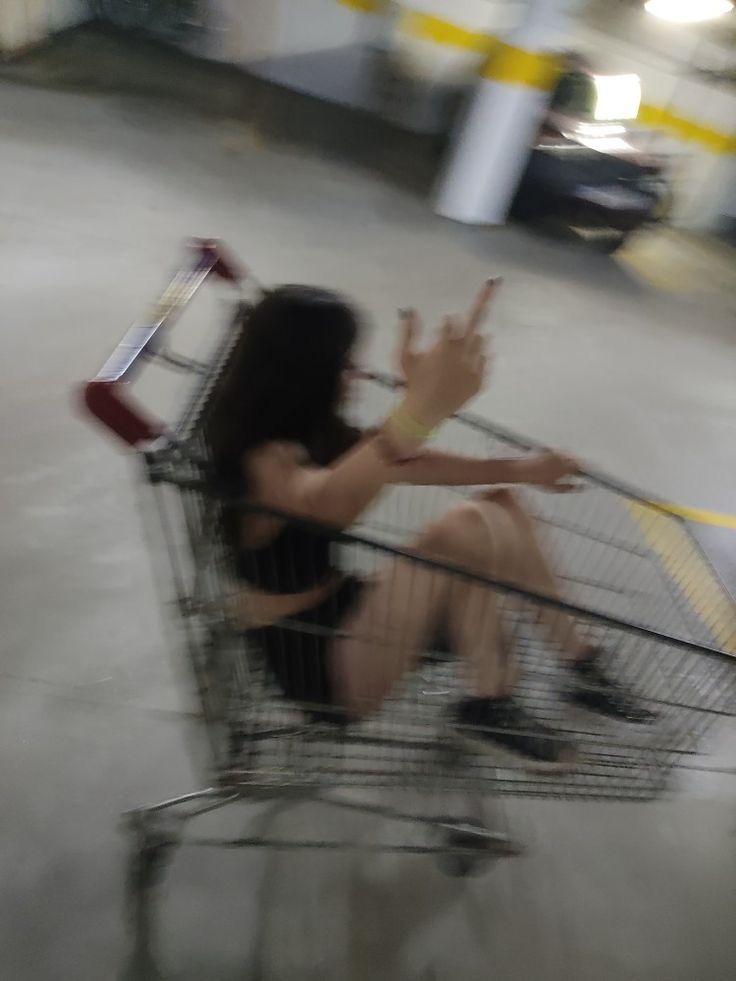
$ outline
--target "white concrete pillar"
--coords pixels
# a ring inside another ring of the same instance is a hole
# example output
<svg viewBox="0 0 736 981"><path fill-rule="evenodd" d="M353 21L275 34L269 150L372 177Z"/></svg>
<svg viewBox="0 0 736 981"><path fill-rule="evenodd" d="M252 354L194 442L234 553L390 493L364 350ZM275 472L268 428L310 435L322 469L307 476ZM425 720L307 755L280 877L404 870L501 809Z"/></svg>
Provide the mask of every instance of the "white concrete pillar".
<svg viewBox="0 0 736 981"><path fill-rule="evenodd" d="M570 22L570 12L577 0L529 0L523 21L489 58L457 136L437 189L435 209L440 215L467 223L503 224L528 158L530 148L548 103L551 88L556 80L555 56L550 53L561 48Z"/></svg>
<svg viewBox="0 0 736 981"><path fill-rule="evenodd" d="M42 41L54 32L89 19L89 11L83 0L0 0L0 56L13 54Z"/></svg>

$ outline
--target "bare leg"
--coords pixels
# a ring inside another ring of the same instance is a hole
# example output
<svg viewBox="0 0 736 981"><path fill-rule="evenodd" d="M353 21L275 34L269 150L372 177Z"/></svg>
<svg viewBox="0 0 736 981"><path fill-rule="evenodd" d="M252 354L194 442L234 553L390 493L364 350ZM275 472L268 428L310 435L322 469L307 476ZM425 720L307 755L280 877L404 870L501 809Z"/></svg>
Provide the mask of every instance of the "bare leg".
<svg viewBox="0 0 736 981"><path fill-rule="evenodd" d="M499 696L510 694L518 679L518 670L504 633L503 610L516 604L514 598L505 593L492 591L482 585L455 580L451 583L450 596L446 614L449 636L454 650L461 652L472 668L487 675L491 668L489 661L490 652L494 650L493 667L496 679L491 690L471 678L470 689L476 693ZM525 573L524 569L523 542L509 514L493 500L477 500L479 521L476 531L476 548L482 547L482 543L487 540L488 556L484 568L478 560L477 569L489 577L514 583L523 581Z"/></svg>
<svg viewBox="0 0 736 981"><path fill-rule="evenodd" d="M582 637L575 619L563 611L540 607L540 619L546 626L550 638L557 643L565 658L573 669L575 682L570 695L573 699L591 710L636 723L648 723L656 719L656 714L644 706L631 690L611 673L604 653L602 661L600 649ZM526 563L524 584L535 591L557 599L561 598L560 584L550 565L538 538L536 523L525 510L517 494L507 490L489 494L487 498L501 505L515 523L521 541Z"/></svg>
<svg viewBox="0 0 736 981"><path fill-rule="evenodd" d="M482 499L494 502L503 508L515 525L521 544L522 567L520 577L516 581L534 591L557 600L562 598L559 580L552 569L541 545L534 520L525 510L518 494L510 490L505 489L491 492ZM590 654L590 645L580 635L575 619L563 611L539 607L539 619L547 629L550 638L561 650L564 656L571 660L583 659Z"/></svg>
<svg viewBox="0 0 736 981"><path fill-rule="evenodd" d="M356 612L346 625L346 636L334 645L334 672L339 701L353 717L361 717L378 707L396 681L417 662L441 620L447 619L455 651L468 664L470 689L478 696L495 697L508 693L509 671L503 655L497 596L492 590L401 559L391 562L367 590ZM451 562L488 577L506 578L521 569L520 542L517 528L505 509L492 501L468 501L451 510L420 537L414 548L430 557Z"/></svg>

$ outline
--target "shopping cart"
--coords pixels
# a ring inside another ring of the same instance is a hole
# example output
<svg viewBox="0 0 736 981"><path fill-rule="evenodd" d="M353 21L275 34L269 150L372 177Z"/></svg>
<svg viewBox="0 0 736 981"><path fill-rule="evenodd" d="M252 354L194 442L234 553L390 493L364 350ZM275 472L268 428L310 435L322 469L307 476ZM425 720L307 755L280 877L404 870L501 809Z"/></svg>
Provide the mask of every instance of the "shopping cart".
<svg viewBox="0 0 736 981"><path fill-rule="evenodd" d="M545 534L568 592L565 603L430 560L408 547L412 534L458 499L459 488L393 488L350 534L322 528L339 551L342 569L369 574L388 555L483 584L494 595L521 670L517 696L554 729L570 733L581 750L581 760L566 774L544 775L488 756L466 756L453 735L447 707L459 696L459 665L444 651L429 651L417 671L403 680L371 719L345 726L332 725L282 696L260 652L230 620L225 609L234 581L220 529L222 509L234 505L215 490L211 476L204 420L239 329L247 329L248 291L255 283L217 241L194 241L188 246L187 259L144 322L131 328L96 378L84 387L84 401L90 412L138 452L156 505L173 581L173 594L187 666L196 687L201 718L196 727L206 738L206 789L132 811L124 820L133 842L127 893L134 926L136 978L152 968L152 891L173 848L181 843L288 849L354 847L436 855L452 875L475 873L496 858L518 854L523 846L504 828L487 826L483 801L509 796L646 800L678 787L677 776L706 767L707 736L734 711L736 624L732 602L682 521L661 506L601 474L585 473L583 494L558 496L528 491L528 502ZM540 610L572 614L584 636L610 651L620 676L656 714L656 721L644 727L591 715L560 697L561 669L539 634ZM375 816L376 837L366 841L275 836L266 820L248 836L228 841L184 831L197 817L235 803L271 802L275 811L306 799ZM168 331L208 278L230 289L247 314L220 331L205 359L195 360L171 352ZM153 361L184 374L184 402L170 425L155 422L130 400L128 384L142 365ZM483 454L525 452L535 444L477 418L461 415L447 422L440 438L455 449ZM387 412L399 382L387 376L364 372L353 410L356 422L367 426ZM464 800L462 811L452 818L449 800Z"/></svg>

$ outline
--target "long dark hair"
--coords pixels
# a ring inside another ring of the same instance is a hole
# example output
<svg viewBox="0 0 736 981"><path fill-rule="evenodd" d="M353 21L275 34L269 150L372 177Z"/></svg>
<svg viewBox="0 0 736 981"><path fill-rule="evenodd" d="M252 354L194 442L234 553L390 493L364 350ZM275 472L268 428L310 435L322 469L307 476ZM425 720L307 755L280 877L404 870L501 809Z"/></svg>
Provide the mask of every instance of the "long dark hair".
<svg viewBox="0 0 736 981"><path fill-rule="evenodd" d="M337 293L309 286L289 285L272 290L252 308L241 308L235 318L239 336L210 402L205 431L218 484L230 490L247 490L243 472L243 460L248 451L270 441L290 441L304 445L314 463L326 465L352 446L360 434L345 423L338 413L343 377L360 330L359 318L350 304Z"/></svg>

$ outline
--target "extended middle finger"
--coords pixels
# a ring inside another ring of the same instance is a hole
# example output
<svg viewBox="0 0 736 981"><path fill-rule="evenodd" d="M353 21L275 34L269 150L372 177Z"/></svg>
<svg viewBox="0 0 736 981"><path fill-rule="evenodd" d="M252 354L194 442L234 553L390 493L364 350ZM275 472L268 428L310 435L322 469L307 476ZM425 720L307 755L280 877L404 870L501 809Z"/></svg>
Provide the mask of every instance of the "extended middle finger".
<svg viewBox="0 0 736 981"><path fill-rule="evenodd" d="M476 332L486 316L489 304L501 282L500 278L487 280L483 285L476 295L468 315L466 325L466 336L471 336Z"/></svg>

